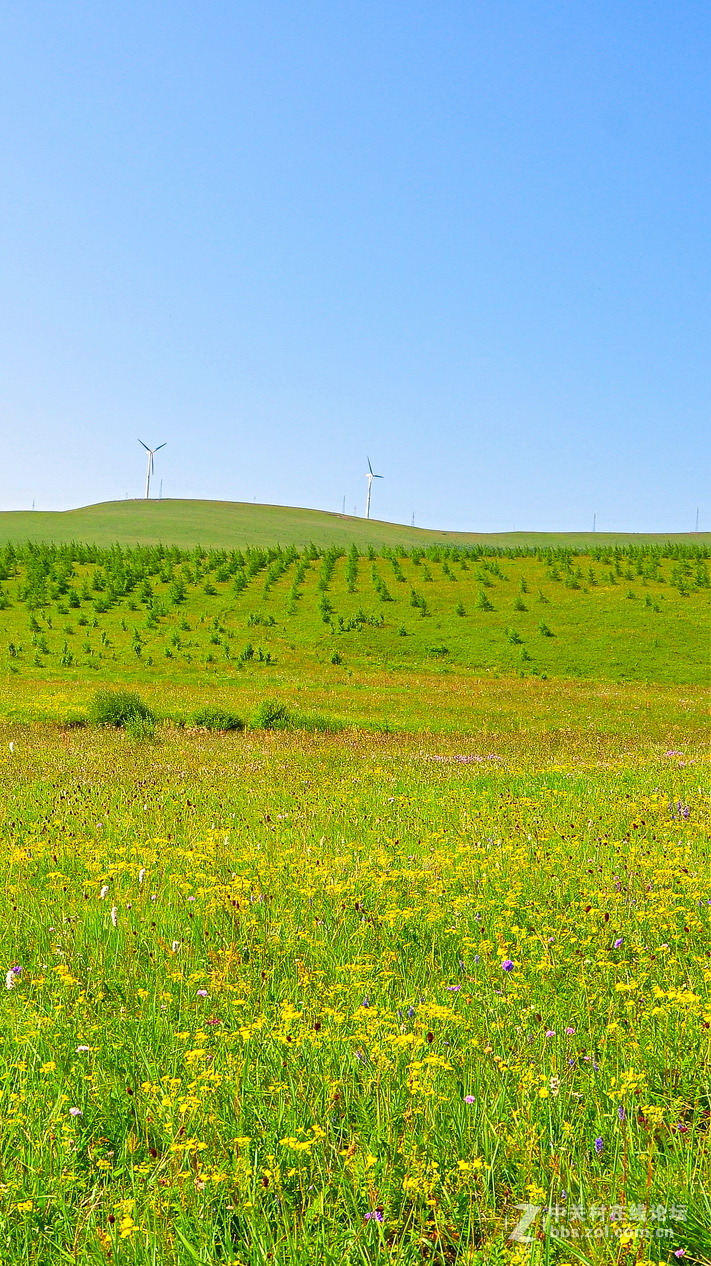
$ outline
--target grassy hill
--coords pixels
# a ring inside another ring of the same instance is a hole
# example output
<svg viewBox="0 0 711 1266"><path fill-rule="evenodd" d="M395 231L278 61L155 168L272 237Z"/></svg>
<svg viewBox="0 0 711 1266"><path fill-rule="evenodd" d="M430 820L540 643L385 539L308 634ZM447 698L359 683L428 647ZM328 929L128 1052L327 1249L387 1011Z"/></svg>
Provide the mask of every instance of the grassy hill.
<svg viewBox="0 0 711 1266"><path fill-rule="evenodd" d="M175 500L132 500L101 503L68 511L0 511L0 542L30 541L61 543L78 541L99 545L169 544L189 548L199 544L208 549L231 549L252 546L294 545L301 548L312 542L321 547L332 546L414 547L435 544L551 547L560 546L575 549L617 544L670 541L711 544L711 534L551 533L519 532L491 534L436 531L307 509L234 502Z"/></svg>

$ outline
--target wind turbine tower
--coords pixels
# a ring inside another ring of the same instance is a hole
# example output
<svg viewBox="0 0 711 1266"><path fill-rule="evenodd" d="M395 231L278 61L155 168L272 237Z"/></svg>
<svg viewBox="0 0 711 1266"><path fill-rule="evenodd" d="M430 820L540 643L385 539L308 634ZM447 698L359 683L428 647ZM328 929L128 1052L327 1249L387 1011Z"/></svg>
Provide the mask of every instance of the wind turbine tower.
<svg viewBox="0 0 711 1266"><path fill-rule="evenodd" d="M383 476L374 473L369 458L368 459L368 472L366 476L367 480L367 491L365 511L366 520L370 518L370 512L372 488L373 480L376 478L383 478Z"/></svg>
<svg viewBox="0 0 711 1266"><path fill-rule="evenodd" d="M166 446L167 441L154 449L150 449L144 442L139 439L138 441L148 453L146 480L145 499L148 499L150 495L150 483L153 472L154 464L154 454L162 448Z"/></svg>

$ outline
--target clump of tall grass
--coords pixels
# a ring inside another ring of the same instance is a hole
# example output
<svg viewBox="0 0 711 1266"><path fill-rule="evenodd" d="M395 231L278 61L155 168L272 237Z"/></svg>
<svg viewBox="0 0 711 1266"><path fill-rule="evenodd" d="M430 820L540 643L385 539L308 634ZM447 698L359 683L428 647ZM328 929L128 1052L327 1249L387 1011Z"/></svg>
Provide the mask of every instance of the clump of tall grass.
<svg viewBox="0 0 711 1266"><path fill-rule="evenodd" d="M146 725L152 725L155 729L156 715L137 693L123 690L99 690L95 694L89 707L89 719L93 724L125 729L139 721Z"/></svg>
<svg viewBox="0 0 711 1266"><path fill-rule="evenodd" d="M198 710L192 718L193 725L199 728L214 731L240 731L244 729L244 721L240 717L226 709L214 706L205 706Z"/></svg>
<svg viewBox="0 0 711 1266"><path fill-rule="evenodd" d="M303 731L317 733L334 733L342 731L344 727L341 721L318 714L309 714L292 711L284 703L274 700L265 700L259 706L255 714L253 724L254 728L259 729L289 731Z"/></svg>
<svg viewBox="0 0 711 1266"><path fill-rule="evenodd" d="M254 717L253 728L272 730L286 730L292 727L292 714L285 704L274 700L264 700L258 707Z"/></svg>

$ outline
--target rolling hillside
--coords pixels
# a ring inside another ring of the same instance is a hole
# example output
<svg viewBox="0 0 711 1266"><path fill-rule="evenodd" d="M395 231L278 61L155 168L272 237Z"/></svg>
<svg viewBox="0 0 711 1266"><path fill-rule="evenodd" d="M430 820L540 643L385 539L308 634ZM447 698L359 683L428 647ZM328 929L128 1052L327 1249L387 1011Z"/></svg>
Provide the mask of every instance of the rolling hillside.
<svg viewBox="0 0 711 1266"><path fill-rule="evenodd" d="M674 541L711 545L711 533L696 534L566 533L515 532L495 534L460 533L430 530L307 509L234 502L179 500L131 500L102 503L69 511L0 511L0 542L81 542L98 545L169 544L189 548L199 544L206 548L230 549L254 546L294 545L301 548L312 542L321 547L336 545L425 547L432 544L514 546L563 546L574 549L615 544Z"/></svg>

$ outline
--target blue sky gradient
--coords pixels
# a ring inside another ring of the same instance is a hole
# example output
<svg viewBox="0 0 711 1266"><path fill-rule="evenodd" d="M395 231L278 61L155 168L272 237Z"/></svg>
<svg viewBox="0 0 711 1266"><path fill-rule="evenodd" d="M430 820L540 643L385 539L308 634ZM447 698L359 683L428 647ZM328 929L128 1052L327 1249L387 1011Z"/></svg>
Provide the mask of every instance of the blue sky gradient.
<svg viewBox="0 0 711 1266"><path fill-rule="evenodd" d="M299 5L271 0L122 0L35 0L0 4L0 288L0 414L6 458L0 469L0 508L61 508L142 494L144 461L137 439L168 445L155 461L164 495L293 504L364 513L366 454L384 477L373 489L373 517L467 531L590 529L672 531L709 529L709 67L711 12L706 3L548 0L300 0Z"/></svg>

